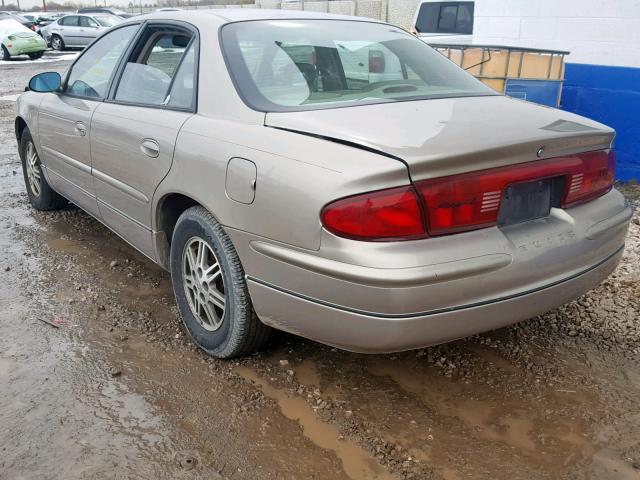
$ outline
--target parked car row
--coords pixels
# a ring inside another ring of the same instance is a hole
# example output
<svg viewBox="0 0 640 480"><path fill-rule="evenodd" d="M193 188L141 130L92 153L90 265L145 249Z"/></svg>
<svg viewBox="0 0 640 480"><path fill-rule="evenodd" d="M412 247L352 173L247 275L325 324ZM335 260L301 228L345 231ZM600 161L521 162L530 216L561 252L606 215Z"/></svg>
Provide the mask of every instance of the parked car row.
<svg viewBox="0 0 640 480"><path fill-rule="evenodd" d="M65 12L56 13L40 12L33 12L21 13L5 11L0 11L0 60L8 60L15 56L27 54L31 59L40 58L49 46L55 50L63 50L67 48L84 48L108 29L120 23L133 15L117 9L96 7L80 9L75 13Z"/></svg>
<svg viewBox="0 0 640 480"><path fill-rule="evenodd" d="M85 47L105 31L121 22L125 19L115 15L100 13L94 14L73 14L62 17L43 28L42 35L46 42L55 50L63 50L70 47Z"/></svg>

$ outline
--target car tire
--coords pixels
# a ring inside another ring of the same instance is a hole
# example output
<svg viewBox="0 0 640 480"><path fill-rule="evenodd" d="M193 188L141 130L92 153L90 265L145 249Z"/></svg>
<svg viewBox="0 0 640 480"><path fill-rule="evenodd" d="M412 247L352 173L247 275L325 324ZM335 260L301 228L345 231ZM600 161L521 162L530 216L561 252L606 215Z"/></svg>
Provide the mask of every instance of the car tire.
<svg viewBox="0 0 640 480"><path fill-rule="evenodd" d="M67 205L67 200L52 189L43 174L40 159L29 129L25 128L22 133L20 140L19 151L21 159L25 184L29 201L33 208L42 211L47 211L60 209Z"/></svg>
<svg viewBox="0 0 640 480"><path fill-rule="evenodd" d="M244 355L254 352L266 342L271 330L258 319L252 305L242 265L231 240L212 214L199 205L186 210L179 218L173 232L170 253L170 272L179 313L187 331L195 343L209 355L219 358L230 358ZM221 294L225 300L222 304L219 299ZM212 272L205 276L205 270Z"/></svg>
<svg viewBox="0 0 640 480"><path fill-rule="evenodd" d="M0 61L7 61L11 59L11 56L9 52L5 46L4 45L0 45Z"/></svg>
<svg viewBox="0 0 640 480"><path fill-rule="evenodd" d="M31 60L35 60L39 59L43 56L44 52L45 51L41 51L39 52L29 53L28 55Z"/></svg>
<svg viewBox="0 0 640 480"><path fill-rule="evenodd" d="M63 40L62 39L59 35L54 34L51 38L50 43L52 49L56 50L61 51L65 49L65 45Z"/></svg>

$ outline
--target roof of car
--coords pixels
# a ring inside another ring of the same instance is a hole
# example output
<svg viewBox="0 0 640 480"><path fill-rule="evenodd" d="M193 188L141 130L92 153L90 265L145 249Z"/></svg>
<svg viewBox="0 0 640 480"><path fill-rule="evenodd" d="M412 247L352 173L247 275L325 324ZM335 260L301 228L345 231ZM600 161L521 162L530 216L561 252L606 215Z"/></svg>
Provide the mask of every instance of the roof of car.
<svg viewBox="0 0 640 480"><path fill-rule="evenodd" d="M62 18L69 16L90 17L98 17L107 16L112 17L113 15L106 14L103 12L86 12L82 13L71 13L65 14Z"/></svg>
<svg viewBox="0 0 640 480"><path fill-rule="evenodd" d="M245 8L218 8L214 9L206 9L190 10L155 12L134 17L128 20L130 21L142 18L149 19L170 19L181 20L196 24L210 23L212 20L216 23L225 23L241 21L287 19L329 19L344 20L377 22L374 19L351 16L308 11L271 9Z"/></svg>

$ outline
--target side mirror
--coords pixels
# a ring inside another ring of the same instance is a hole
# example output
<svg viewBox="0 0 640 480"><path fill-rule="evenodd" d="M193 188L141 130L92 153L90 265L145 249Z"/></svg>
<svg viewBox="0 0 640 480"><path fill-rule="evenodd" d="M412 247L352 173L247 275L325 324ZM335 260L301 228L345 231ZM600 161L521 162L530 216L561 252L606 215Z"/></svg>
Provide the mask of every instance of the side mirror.
<svg viewBox="0 0 640 480"><path fill-rule="evenodd" d="M59 73L55 72L46 72L35 75L31 78L28 85L29 90L36 92L42 92L42 93L58 91L61 86L61 77Z"/></svg>

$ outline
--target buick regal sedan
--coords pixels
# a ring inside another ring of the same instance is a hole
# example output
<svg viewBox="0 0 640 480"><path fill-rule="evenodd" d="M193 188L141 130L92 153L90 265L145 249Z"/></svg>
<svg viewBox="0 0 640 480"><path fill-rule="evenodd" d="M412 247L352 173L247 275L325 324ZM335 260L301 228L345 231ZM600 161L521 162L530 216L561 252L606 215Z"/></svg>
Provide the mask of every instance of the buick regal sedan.
<svg viewBox="0 0 640 480"><path fill-rule="evenodd" d="M498 95L403 29L365 19L299 12L251 10L159 12L137 17L111 29L81 54L62 78L56 73L37 74L17 103L15 127L29 200L36 210L54 210L71 201L108 226L140 252L170 271L181 319L195 343L217 358L246 354L262 345L272 327L355 352L390 352L441 343L533 317L578 297L607 277L621 259L631 211L621 194L612 187L615 166L612 129L579 116Z"/></svg>

